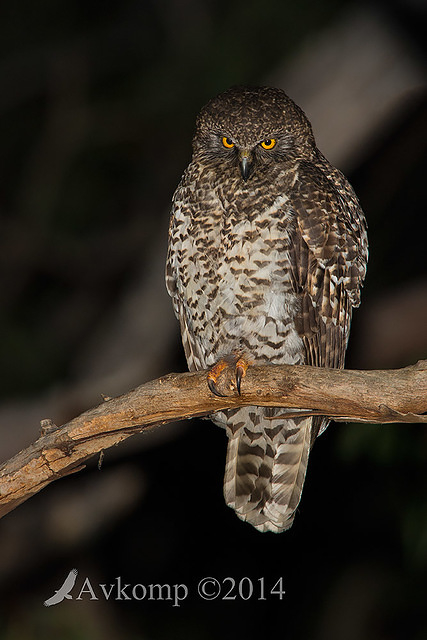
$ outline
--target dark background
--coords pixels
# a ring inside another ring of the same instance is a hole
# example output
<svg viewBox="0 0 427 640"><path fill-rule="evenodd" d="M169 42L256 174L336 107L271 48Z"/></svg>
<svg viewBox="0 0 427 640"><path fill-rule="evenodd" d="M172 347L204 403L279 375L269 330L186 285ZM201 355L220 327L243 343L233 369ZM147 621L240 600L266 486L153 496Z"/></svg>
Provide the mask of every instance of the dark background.
<svg viewBox="0 0 427 640"><path fill-rule="evenodd" d="M102 394L113 396L166 372L186 370L177 327L163 283L169 201L189 157L195 114L208 99L234 83L275 84L286 90L309 115L322 151L350 177L368 217L371 255L361 309L355 315L346 366L357 368L403 367L427 355L427 289L425 234L427 143L425 3L414 1L368 2L249 0L82 2L71 0L31 2L22 0L0 8L0 440L3 461L38 437L40 419L50 418L58 425L99 402ZM138 436L106 453L100 473L95 459L84 471L51 485L0 521L0 638L7 640L54 637L67 639L266 638L329 640L420 640L427 637L426 595L427 561L427 435L423 425L331 425L312 451L303 497L293 528L282 535L261 534L239 520L224 504L222 488L226 443L225 433L209 422L194 420ZM189 597L178 609L167 601L72 600L50 608L43 607L73 566L79 570L74 597L87 576L93 586L113 583L119 575L126 584L187 584ZM241 599L204 602L197 594L197 582L205 576L252 580L255 594L246 602ZM282 599L268 592L280 577L286 592ZM265 578L266 600L259 600L259 578Z"/></svg>

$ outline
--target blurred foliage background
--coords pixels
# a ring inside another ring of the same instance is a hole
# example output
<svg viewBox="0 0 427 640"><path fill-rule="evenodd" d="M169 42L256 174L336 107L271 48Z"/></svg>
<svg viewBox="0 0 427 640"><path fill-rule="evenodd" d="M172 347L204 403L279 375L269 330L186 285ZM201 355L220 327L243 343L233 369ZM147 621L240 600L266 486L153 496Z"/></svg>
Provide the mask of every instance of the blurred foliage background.
<svg viewBox="0 0 427 640"><path fill-rule="evenodd" d="M209 98L233 84L272 84L282 87L308 113L322 152L348 175L359 196L369 221L371 256L361 310L355 314L346 366L358 368L398 367L414 363L427 352L427 287L425 233L425 192L427 159L426 4L420 0L367 1L307 0L126 0L121 2L20 0L0 7L0 450L3 461L37 438L40 419L62 423L100 401L101 393L114 396L161 374L186 368L175 320L163 284L170 197L189 158L195 115ZM420 640L427 637L425 602L427 591L427 433L418 425L331 425L313 449L302 501L293 530L279 536L262 535L239 521L223 502L222 491L226 434L206 420L164 427L106 452L100 473L96 460L83 472L52 485L0 521L0 638L7 640L53 637L78 639L248 638L273 636L302 640ZM92 584L112 584L118 575L127 583L186 583L191 594L179 609L164 601L68 601L48 609L42 604L62 583L71 567L78 567L77 591L88 576ZM197 581L206 576L261 579L269 589L283 576L284 599L267 593L267 599L204 602L197 594Z"/></svg>

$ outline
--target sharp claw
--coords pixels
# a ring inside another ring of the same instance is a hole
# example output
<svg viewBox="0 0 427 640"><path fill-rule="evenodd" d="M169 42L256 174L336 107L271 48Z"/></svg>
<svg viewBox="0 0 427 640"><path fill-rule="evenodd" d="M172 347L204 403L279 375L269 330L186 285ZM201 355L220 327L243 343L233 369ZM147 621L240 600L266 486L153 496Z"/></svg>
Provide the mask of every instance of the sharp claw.
<svg viewBox="0 0 427 640"><path fill-rule="evenodd" d="M208 377L208 385L211 392L215 395L219 397L226 397L224 393L223 395L218 389L216 385L216 381L212 378Z"/></svg>
<svg viewBox="0 0 427 640"><path fill-rule="evenodd" d="M236 368L236 373L235 371L236 379L236 384L239 395L241 395L241 382L244 375L244 368L240 365L239 364Z"/></svg>

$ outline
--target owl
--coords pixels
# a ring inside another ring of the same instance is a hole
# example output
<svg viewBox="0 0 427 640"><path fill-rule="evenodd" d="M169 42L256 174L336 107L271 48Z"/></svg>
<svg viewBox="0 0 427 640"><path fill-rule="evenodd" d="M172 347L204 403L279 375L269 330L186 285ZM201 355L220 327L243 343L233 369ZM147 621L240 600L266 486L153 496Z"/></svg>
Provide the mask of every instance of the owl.
<svg viewBox="0 0 427 640"><path fill-rule="evenodd" d="M165 281L179 323L186 357L190 371L207 370L207 382L212 393L221 395L219 382L226 368L240 393L247 367L253 364L299 364L337 368L343 368L353 307L358 307L367 264L368 248L365 218L354 191L342 173L329 163L317 148L311 126L303 111L280 89L268 87L235 87L210 100L197 117L191 160L173 196ZM287 409L252 406L214 412L210 419L227 431L228 443L224 482L225 501L241 518L262 532L281 532L291 527L301 496L309 454L316 437L326 429L329 420L321 417L286 417Z"/></svg>

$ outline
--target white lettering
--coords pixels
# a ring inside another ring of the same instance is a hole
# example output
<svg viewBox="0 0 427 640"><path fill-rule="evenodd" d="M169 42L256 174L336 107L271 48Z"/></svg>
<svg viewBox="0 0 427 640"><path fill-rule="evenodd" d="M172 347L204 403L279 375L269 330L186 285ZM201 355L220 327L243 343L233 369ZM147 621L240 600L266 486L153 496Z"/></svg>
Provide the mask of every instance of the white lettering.
<svg viewBox="0 0 427 640"><path fill-rule="evenodd" d="M90 599L93 600L98 600L91 584L89 578L86 578L83 584L78 596L77 595L76 600L82 600L82 594L85 593L90 593L91 597Z"/></svg>

